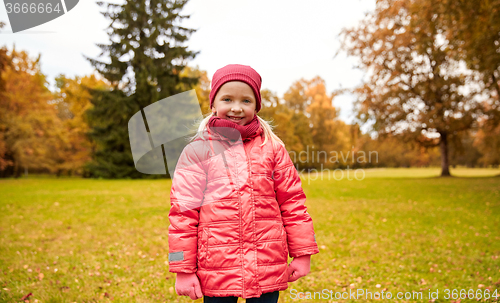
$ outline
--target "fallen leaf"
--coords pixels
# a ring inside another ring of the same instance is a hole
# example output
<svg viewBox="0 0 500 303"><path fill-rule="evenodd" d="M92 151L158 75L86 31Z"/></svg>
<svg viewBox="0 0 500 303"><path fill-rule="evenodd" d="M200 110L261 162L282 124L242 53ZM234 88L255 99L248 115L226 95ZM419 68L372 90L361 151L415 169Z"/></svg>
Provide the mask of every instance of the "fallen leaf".
<svg viewBox="0 0 500 303"><path fill-rule="evenodd" d="M31 295L32 297L32 293L31 292L21 298L21 301L23 301L30 297Z"/></svg>
<svg viewBox="0 0 500 303"><path fill-rule="evenodd" d="M60 287L60 291L61 289L64 293L65 292L69 291L70 287L66 286L62 286L64 287Z"/></svg>

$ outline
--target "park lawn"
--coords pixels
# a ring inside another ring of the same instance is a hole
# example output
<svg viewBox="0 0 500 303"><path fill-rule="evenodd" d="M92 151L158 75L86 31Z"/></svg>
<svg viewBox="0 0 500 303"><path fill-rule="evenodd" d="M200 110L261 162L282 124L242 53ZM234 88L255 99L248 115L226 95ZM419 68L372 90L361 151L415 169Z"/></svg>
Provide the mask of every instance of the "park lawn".
<svg viewBox="0 0 500 303"><path fill-rule="evenodd" d="M366 170L365 179L352 180L313 175L302 175L303 185L308 199L306 204L313 219L320 253L312 257L311 274L294 282L280 294L280 302L291 302L301 292L321 292L325 290L339 293L360 290L375 292L422 292L424 300L381 300L396 302L429 302L427 289L439 290L439 302L445 302L445 289L470 290L484 292L487 287L493 292L500 289L500 177L478 177L478 175L498 175L498 170L478 171L463 169L451 170L452 174L475 177L435 178L440 169L389 169L385 170ZM92 302L96 301L135 302L192 302L188 297L178 297L174 292L175 275L168 272L168 220L170 180L94 180L71 178L62 179L29 177L16 180L0 180L0 302L13 302L32 292L29 302ZM336 302L367 301L364 297L356 299L332 299ZM325 302L317 297L303 302Z"/></svg>

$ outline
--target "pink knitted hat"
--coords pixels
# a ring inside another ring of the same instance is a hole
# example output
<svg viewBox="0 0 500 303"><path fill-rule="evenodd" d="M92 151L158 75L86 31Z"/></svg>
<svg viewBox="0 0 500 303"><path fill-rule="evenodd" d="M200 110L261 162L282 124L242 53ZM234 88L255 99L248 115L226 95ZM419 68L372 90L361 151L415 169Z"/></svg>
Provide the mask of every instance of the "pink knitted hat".
<svg viewBox="0 0 500 303"><path fill-rule="evenodd" d="M231 64L223 67L219 69L214 73L211 84L211 91L209 95L210 101L210 108L212 107L215 97L218 91L223 84L230 81L240 81L244 82L249 85L252 89L255 95L256 99L256 111L259 112L261 108L261 96L260 91L262 79L260 75L252 68L250 66L235 64Z"/></svg>

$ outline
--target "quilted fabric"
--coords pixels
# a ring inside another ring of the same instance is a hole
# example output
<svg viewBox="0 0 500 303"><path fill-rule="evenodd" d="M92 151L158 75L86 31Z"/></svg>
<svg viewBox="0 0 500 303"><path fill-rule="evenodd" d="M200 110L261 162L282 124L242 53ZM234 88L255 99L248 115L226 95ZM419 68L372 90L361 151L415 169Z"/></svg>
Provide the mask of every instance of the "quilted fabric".
<svg viewBox="0 0 500 303"><path fill-rule="evenodd" d="M281 145L273 146L270 140L262 147L263 135L240 142L234 142L220 136L212 136L208 133L186 146L177 164L170 193L169 232L169 252L175 254L183 253L182 260L175 259L169 262L169 272L196 273L199 278L204 296L235 296L244 298L259 297L262 293L285 290L288 286L287 277L288 258L319 253L314 233L313 223L305 205L306 197L302 189L300 178L285 148Z"/></svg>

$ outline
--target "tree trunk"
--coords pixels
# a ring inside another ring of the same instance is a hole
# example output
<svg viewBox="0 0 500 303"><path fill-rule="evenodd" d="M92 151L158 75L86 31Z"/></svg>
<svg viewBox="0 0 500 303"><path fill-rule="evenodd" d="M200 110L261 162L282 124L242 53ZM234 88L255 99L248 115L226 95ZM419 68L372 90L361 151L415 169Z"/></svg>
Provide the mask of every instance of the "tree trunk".
<svg viewBox="0 0 500 303"><path fill-rule="evenodd" d="M445 132L440 132L440 137L441 135L440 142L441 162L441 166L442 170L441 175L443 177L447 176L451 176L449 170L448 150L447 133Z"/></svg>
<svg viewBox="0 0 500 303"><path fill-rule="evenodd" d="M495 75L495 72L493 72L491 76L495 87L497 92L497 97L500 101L500 87L498 83L497 79Z"/></svg>
<svg viewBox="0 0 500 303"><path fill-rule="evenodd" d="M17 160L16 159L14 166L14 170L13 175L15 178L19 178L20 174L19 173L19 164Z"/></svg>

